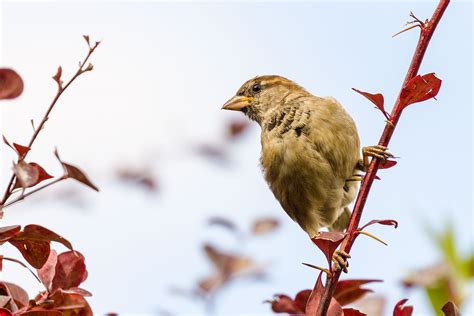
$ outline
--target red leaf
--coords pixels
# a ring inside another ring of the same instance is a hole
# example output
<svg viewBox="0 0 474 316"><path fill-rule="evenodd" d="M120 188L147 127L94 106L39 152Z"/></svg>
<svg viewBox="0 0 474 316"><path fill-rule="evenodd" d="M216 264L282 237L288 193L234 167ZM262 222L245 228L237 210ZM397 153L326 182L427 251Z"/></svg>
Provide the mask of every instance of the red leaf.
<svg viewBox="0 0 474 316"><path fill-rule="evenodd" d="M382 280L366 279L368 280L360 279L355 279L351 280L343 280L338 282L335 289L333 296L342 306L350 304L361 298L366 294L373 291L369 289L365 289L361 288L362 285L373 282L382 282Z"/></svg>
<svg viewBox="0 0 474 316"><path fill-rule="evenodd" d="M0 308L3 308L13 312L17 312L17 308L10 295L9 296L9 291L5 283L0 281Z"/></svg>
<svg viewBox="0 0 474 316"><path fill-rule="evenodd" d="M301 310L303 313L306 309L306 306L308 302L310 295L311 297L312 290L306 289L308 290L303 290L297 293L297 294L295 297L295 303L299 310Z"/></svg>
<svg viewBox="0 0 474 316"><path fill-rule="evenodd" d="M87 272L85 263L85 259L83 255L76 251L68 251L61 254L57 256L57 263L55 269L55 274L53 279L51 288L52 292L53 292L59 289L68 290L72 288L78 287L87 277Z"/></svg>
<svg viewBox="0 0 474 316"><path fill-rule="evenodd" d="M365 228L374 224L388 225L389 226L391 225L395 227L393 228L397 228L398 226L398 222L394 220L388 219L384 220L372 220L360 228L359 229L359 230L363 230Z"/></svg>
<svg viewBox="0 0 474 316"><path fill-rule="evenodd" d="M207 244L203 246L206 254L210 261L214 264L218 271L226 276L233 276L241 273L245 275L245 272L250 273L259 274L263 268L251 259L247 257L223 252L217 249L211 245Z"/></svg>
<svg viewBox="0 0 474 316"><path fill-rule="evenodd" d="M37 270L39 278L45 287L48 291L51 291L52 281L54 277L55 273L55 270L57 262L57 254L55 250L51 250L48 258L46 262L41 268Z"/></svg>
<svg viewBox="0 0 474 316"><path fill-rule="evenodd" d="M319 307L320 299L324 289L321 279L322 272L320 272L312 292L308 300L306 308L306 315L316 315ZM338 302L332 297L326 316L342 316L343 312L342 308Z"/></svg>
<svg viewBox="0 0 474 316"><path fill-rule="evenodd" d="M31 162L30 165L37 169L39 174L38 179L38 183L40 183L42 181L53 178L50 174L49 174L39 165L37 163Z"/></svg>
<svg viewBox="0 0 474 316"><path fill-rule="evenodd" d="M279 295L275 295L275 299L271 302L271 307L273 312L278 313L299 314L305 313L303 312L305 311L299 309L296 305L294 300L289 297L289 296L281 294L277 294Z"/></svg>
<svg viewBox="0 0 474 316"><path fill-rule="evenodd" d="M91 297L92 295L92 293L82 288L77 287L73 287L67 290L62 290L62 292L70 294L76 294L80 295L84 297Z"/></svg>
<svg viewBox="0 0 474 316"><path fill-rule="evenodd" d="M60 162L64 168L65 174L68 178L72 178L82 183L96 191L100 191L99 190L88 178L83 171L82 171L78 168L72 165L66 163L61 160L60 158L57 150L55 150L55 154L57 158Z"/></svg>
<svg viewBox="0 0 474 316"><path fill-rule="evenodd" d="M275 299L273 301L269 301L272 305L272 311L278 313L301 314L305 314L306 305L310 296L312 291L308 289L309 290L303 290L297 293L294 300L288 296L283 294L279 294L275 295Z"/></svg>
<svg viewBox="0 0 474 316"><path fill-rule="evenodd" d="M63 312L54 310L35 310L33 311L27 311L20 314L20 315L31 316L63 316L64 314ZM69 315L68 313L67 315Z"/></svg>
<svg viewBox="0 0 474 316"><path fill-rule="evenodd" d="M363 313L358 310L351 308L344 308L343 311L343 315L346 316L365 316L368 314Z"/></svg>
<svg viewBox="0 0 474 316"><path fill-rule="evenodd" d="M250 125L248 121L246 120L239 120L237 121L233 121L229 123L228 128L228 132L229 138L235 138L239 136L246 130L247 130Z"/></svg>
<svg viewBox="0 0 474 316"><path fill-rule="evenodd" d="M436 77L434 73L430 73L422 76L418 75L410 80L403 88L400 94L400 102L403 109L409 105L414 103L421 102L427 100L436 96L439 91L442 81Z"/></svg>
<svg viewBox="0 0 474 316"><path fill-rule="evenodd" d="M120 180L130 182L137 184L151 192L157 192L159 187L158 181L157 181L156 177L152 175L150 168L132 169L134 168L122 168L117 171L117 175Z"/></svg>
<svg viewBox="0 0 474 316"><path fill-rule="evenodd" d="M49 255L50 249L50 243L45 241L24 240L20 241L15 241L11 239L8 241L19 250L27 262L32 266L37 269L41 268L47 260Z"/></svg>
<svg viewBox="0 0 474 316"><path fill-rule="evenodd" d="M57 292L50 296L48 298L45 302L38 306L31 307L28 311L35 312L40 312L41 316L45 315L49 316L49 314L45 314L45 312L52 313L56 314L51 314L52 316L61 315L56 313L60 312L66 316L92 316L92 311L89 305L85 299L81 295L77 294L73 294L65 293L61 291L57 291ZM44 299L44 293L40 293L35 299L37 301ZM30 316L34 316L36 314L30 314Z"/></svg>
<svg viewBox="0 0 474 316"><path fill-rule="evenodd" d="M53 295L49 298L53 301L49 307L63 312L63 316L93 316L92 310L87 302L82 295L75 294L71 294L58 291Z"/></svg>
<svg viewBox="0 0 474 316"><path fill-rule="evenodd" d="M22 78L12 69L8 69L2 68L0 71L0 99L10 99L18 97L22 93L24 86Z"/></svg>
<svg viewBox="0 0 474 316"><path fill-rule="evenodd" d="M26 225L23 230L8 241L20 251L25 259L36 269L40 269L46 262L50 253L50 242L53 241L58 242L70 249L72 249L71 243L61 236L39 225Z"/></svg>
<svg viewBox="0 0 474 316"><path fill-rule="evenodd" d="M24 160L19 160L18 164L14 164L13 170L15 174L18 181L15 182L14 188L22 187L25 188L32 187L45 180L52 178L52 176L47 173L41 166L36 163L32 162L27 164Z"/></svg>
<svg viewBox="0 0 474 316"><path fill-rule="evenodd" d="M11 145L4 135L3 136L3 140L5 144L17 153L20 158L23 158L27 153L30 149L30 147L23 146L16 143L13 143L13 146Z"/></svg>
<svg viewBox="0 0 474 316"><path fill-rule="evenodd" d="M388 115L384 108L384 99L383 95L379 93L375 94L367 93L369 92L364 92L354 88L351 89L362 95L372 102L376 107L377 108L388 118Z"/></svg>
<svg viewBox="0 0 474 316"><path fill-rule="evenodd" d="M13 143L13 145L17 152L20 158L22 158L27 154L30 149L30 147L23 146L16 143Z"/></svg>
<svg viewBox="0 0 474 316"><path fill-rule="evenodd" d="M237 230L237 226L230 220L222 217L219 217L215 216L217 217L212 217L208 219L208 223L209 225L213 225L220 226L227 229L231 231L235 231Z"/></svg>
<svg viewBox="0 0 474 316"><path fill-rule="evenodd" d="M13 315L9 310L4 308L0 308L0 316L11 316Z"/></svg>
<svg viewBox="0 0 474 316"><path fill-rule="evenodd" d="M404 306L404 304L409 300L407 299L402 299L396 304L393 312L393 316L411 316L413 312L413 306Z"/></svg>
<svg viewBox="0 0 474 316"><path fill-rule="evenodd" d="M20 308L27 307L29 303L29 297L27 293L24 289L17 285L12 283L7 282L3 282L4 285L6 285L10 293L11 297L14 301L18 308Z"/></svg>
<svg viewBox="0 0 474 316"><path fill-rule="evenodd" d="M307 315L316 315L317 310L319 306L320 298L323 292L324 287L323 286L321 279L322 272L320 272L317 279L314 287L308 299L305 311Z"/></svg>
<svg viewBox="0 0 474 316"><path fill-rule="evenodd" d="M379 169L387 169L392 167L396 165L397 163L397 161L387 160L382 160L379 165Z"/></svg>
<svg viewBox="0 0 474 316"><path fill-rule="evenodd" d="M9 226L1 227L0 230L0 245L4 243L17 234L21 230L21 226L19 225L12 225L14 226Z"/></svg>
<svg viewBox="0 0 474 316"><path fill-rule="evenodd" d="M274 218L266 217L264 218L260 218L256 220L255 221L252 226L251 230L254 235L263 235L271 232L275 230L279 225L279 221Z"/></svg>
<svg viewBox="0 0 474 316"><path fill-rule="evenodd" d="M323 252L327 259L330 269L333 265L331 264L333 255L338 246L341 244L347 233L335 232L319 232L316 236L311 239L316 246Z"/></svg>
<svg viewBox="0 0 474 316"><path fill-rule="evenodd" d="M54 241L62 244L66 247L72 250L73 248L71 243L67 240L61 236L50 230L39 225L31 224L24 227L22 232L16 235L12 240L17 241L29 240L32 241L41 241L48 242ZM48 254L49 256L49 251Z"/></svg>
<svg viewBox="0 0 474 316"><path fill-rule="evenodd" d="M223 275L222 273L217 272L212 275L204 278L198 281L197 285L200 292L204 292L206 294L215 291L223 285L228 281L228 276Z"/></svg>
<svg viewBox="0 0 474 316"><path fill-rule="evenodd" d="M21 160L16 164L14 164L13 169L13 171L18 181L19 186L25 188L31 187L37 184L39 180L39 170L33 166L23 160Z"/></svg>
<svg viewBox="0 0 474 316"><path fill-rule="evenodd" d="M76 167L66 163L62 163L65 170L66 170L67 176L76 180L82 183L96 191L100 191L99 190L87 177L80 169Z"/></svg>
<svg viewBox="0 0 474 316"><path fill-rule="evenodd" d="M228 156L226 151L224 147L222 146L218 146L210 144L207 144L203 143L195 147L196 152L200 155L207 158L211 159L217 162L223 163L227 163L228 161Z"/></svg>
<svg viewBox="0 0 474 316"><path fill-rule="evenodd" d="M448 301L442 308L442 310L445 315L446 316L461 316L461 314L459 310L455 304L451 301Z"/></svg>

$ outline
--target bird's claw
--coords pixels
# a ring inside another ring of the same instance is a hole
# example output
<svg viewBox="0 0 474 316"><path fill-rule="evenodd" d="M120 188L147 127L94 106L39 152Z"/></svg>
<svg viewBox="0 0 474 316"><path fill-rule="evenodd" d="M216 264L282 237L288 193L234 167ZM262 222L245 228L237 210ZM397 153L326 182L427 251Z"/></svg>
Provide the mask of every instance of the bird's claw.
<svg viewBox="0 0 474 316"><path fill-rule="evenodd" d="M374 145L376 146L371 146L363 147L362 151L364 157L373 157L378 158L382 160L385 160L389 158L394 158L394 155L387 151L387 147L379 145Z"/></svg>
<svg viewBox="0 0 474 316"><path fill-rule="evenodd" d="M352 257L349 254L342 250L336 250L333 255L333 257L332 259L335 264L335 270L338 271L342 269L343 272L348 273L348 267L349 265L347 259Z"/></svg>
<svg viewBox="0 0 474 316"><path fill-rule="evenodd" d="M357 169L366 172L368 167L370 163L368 158L371 157L377 158L381 160L386 160L390 158L395 158L395 156L391 154L391 153L387 151L387 147L380 145L374 145L376 146L371 146L363 147L362 150L362 154L363 158L358 161L357 165Z"/></svg>

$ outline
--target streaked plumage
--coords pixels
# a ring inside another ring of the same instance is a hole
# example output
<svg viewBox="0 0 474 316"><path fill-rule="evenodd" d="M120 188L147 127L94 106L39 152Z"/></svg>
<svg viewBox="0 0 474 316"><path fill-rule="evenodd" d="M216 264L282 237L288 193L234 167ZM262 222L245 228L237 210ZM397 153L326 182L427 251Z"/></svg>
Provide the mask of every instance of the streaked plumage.
<svg viewBox="0 0 474 316"><path fill-rule="evenodd" d="M346 228L350 213L347 205L353 201L357 192L357 181L346 181L355 174L360 156L360 144L355 123L341 105L334 98L322 98L314 96L290 80L279 76L260 76L246 82L238 91L236 95L224 105L224 109L239 110L261 125L261 143L262 147L261 164L265 178L275 196L288 215L294 220L313 238L323 226L340 231Z"/></svg>

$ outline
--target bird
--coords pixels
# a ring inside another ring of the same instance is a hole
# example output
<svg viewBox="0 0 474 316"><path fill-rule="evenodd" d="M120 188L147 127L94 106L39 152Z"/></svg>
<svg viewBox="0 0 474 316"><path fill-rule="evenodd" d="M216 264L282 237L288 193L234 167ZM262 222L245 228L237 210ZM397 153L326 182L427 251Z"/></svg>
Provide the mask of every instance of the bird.
<svg viewBox="0 0 474 316"><path fill-rule="evenodd" d="M236 94L223 105L222 109L242 112L250 119L258 123L261 128L261 153L260 162L264 177L274 195L286 213L312 238L316 237L322 228L326 228L330 231L343 231L347 228L351 213L348 206L356 197L358 190L358 183L362 176L358 173L366 171L368 164L368 156L383 159L394 156L387 152L385 147L377 145L360 148L360 142L355 122L340 103L334 97L317 97L296 83L284 77L276 75L264 75L247 80L238 90ZM347 260L351 256L342 250L338 250L333 257L337 269L342 269L347 273Z"/></svg>

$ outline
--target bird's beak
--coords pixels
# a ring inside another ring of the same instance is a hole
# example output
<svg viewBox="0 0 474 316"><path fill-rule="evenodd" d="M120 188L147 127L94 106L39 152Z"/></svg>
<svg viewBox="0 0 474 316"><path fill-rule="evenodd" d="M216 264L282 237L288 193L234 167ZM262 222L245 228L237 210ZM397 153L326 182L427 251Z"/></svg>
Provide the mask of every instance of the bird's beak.
<svg viewBox="0 0 474 316"><path fill-rule="evenodd" d="M244 108L250 105L254 99L253 97L239 96L235 96L229 100L223 105L222 109L229 110L237 111L241 111Z"/></svg>

